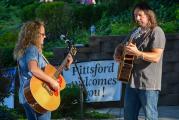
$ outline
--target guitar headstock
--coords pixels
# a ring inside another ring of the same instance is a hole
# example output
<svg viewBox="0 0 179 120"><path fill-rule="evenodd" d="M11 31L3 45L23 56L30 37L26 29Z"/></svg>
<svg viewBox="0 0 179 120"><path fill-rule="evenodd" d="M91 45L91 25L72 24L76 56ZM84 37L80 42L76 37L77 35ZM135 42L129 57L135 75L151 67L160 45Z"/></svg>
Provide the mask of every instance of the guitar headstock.
<svg viewBox="0 0 179 120"><path fill-rule="evenodd" d="M77 52L77 48L73 45L72 44L70 51L69 51L72 56L75 56Z"/></svg>
<svg viewBox="0 0 179 120"><path fill-rule="evenodd" d="M132 39L136 39L140 37L142 35L141 28L142 27L138 27L132 34L131 37Z"/></svg>

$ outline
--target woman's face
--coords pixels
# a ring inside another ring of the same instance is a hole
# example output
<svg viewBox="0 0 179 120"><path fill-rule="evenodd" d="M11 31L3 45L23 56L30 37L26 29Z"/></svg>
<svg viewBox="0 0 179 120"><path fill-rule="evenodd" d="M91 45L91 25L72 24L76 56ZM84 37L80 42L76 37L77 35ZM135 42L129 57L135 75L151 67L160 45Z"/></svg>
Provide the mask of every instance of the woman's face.
<svg viewBox="0 0 179 120"><path fill-rule="evenodd" d="M39 32L40 36L39 40L40 38L40 42L42 46L44 44L44 40L46 37L45 33L45 29L44 26L41 26Z"/></svg>
<svg viewBox="0 0 179 120"><path fill-rule="evenodd" d="M134 11L134 17L137 24L143 28L147 27L149 22L148 16L144 13L145 12L139 9L137 7Z"/></svg>

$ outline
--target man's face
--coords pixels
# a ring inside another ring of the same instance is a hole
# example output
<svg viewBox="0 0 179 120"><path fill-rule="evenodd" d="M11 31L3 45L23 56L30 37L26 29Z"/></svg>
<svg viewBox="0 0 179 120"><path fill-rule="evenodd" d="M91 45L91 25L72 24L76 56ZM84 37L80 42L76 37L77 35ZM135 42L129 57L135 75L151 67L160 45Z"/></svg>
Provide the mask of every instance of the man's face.
<svg viewBox="0 0 179 120"><path fill-rule="evenodd" d="M148 16L144 13L145 12L139 9L137 7L134 11L134 16L136 23L140 26L144 28L148 26L149 21Z"/></svg>

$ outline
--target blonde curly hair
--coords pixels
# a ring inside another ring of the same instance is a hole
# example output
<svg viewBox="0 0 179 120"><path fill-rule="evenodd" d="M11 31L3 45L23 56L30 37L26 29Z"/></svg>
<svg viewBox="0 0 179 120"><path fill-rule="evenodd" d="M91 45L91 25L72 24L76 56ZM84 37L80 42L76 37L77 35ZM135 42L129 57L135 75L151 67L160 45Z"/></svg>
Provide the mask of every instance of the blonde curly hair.
<svg viewBox="0 0 179 120"><path fill-rule="evenodd" d="M27 47L31 44L35 45L39 50L41 53L42 49L42 46L39 40L40 35L39 32L41 27L45 25L44 24L42 21L29 21L25 23L24 23L22 27L21 28L20 33L19 31L18 41L15 47L14 52L14 59L17 60L23 55Z"/></svg>

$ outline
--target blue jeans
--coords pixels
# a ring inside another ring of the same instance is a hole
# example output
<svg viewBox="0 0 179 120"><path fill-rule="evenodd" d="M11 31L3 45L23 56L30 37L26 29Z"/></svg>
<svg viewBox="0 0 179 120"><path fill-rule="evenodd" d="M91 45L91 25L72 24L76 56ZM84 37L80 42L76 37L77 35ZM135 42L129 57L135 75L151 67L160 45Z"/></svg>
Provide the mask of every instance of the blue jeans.
<svg viewBox="0 0 179 120"><path fill-rule="evenodd" d="M51 112L47 112L42 114L36 112L32 109L28 103L24 103L26 104L22 104L25 110L26 115L28 120L50 120L51 118Z"/></svg>
<svg viewBox="0 0 179 120"><path fill-rule="evenodd" d="M138 117L141 106L142 108L145 116L145 120L158 120L158 112L157 107L159 91L155 90L140 90L135 88L131 88L128 84L126 87L125 95L124 108L124 119L127 120L138 120Z"/></svg>

